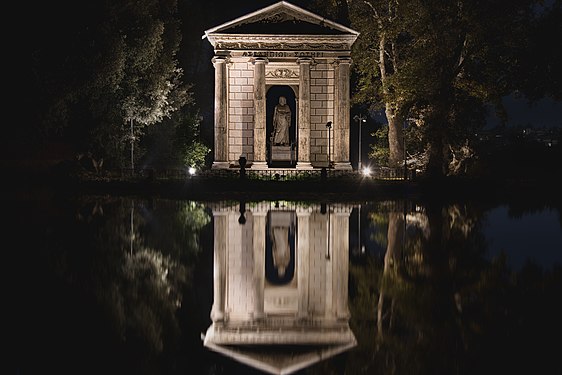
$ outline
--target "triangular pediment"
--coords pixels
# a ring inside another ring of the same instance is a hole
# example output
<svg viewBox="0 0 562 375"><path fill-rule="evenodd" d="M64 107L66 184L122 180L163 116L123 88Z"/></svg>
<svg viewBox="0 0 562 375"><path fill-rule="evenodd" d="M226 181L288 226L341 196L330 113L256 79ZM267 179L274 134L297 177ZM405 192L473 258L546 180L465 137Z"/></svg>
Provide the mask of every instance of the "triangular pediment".
<svg viewBox="0 0 562 375"><path fill-rule="evenodd" d="M359 33L338 23L328 20L320 16L285 1L281 1L270 6L225 23L208 30L204 33L207 37L212 34L257 35L340 35L350 35L357 36Z"/></svg>
<svg viewBox="0 0 562 375"><path fill-rule="evenodd" d="M309 367L317 363L328 359L351 349L357 345L356 341L345 344L336 345L316 346L268 347L242 346L236 346L207 344L206 346L210 349L234 360L269 374L276 375L287 375Z"/></svg>
<svg viewBox="0 0 562 375"><path fill-rule="evenodd" d="M238 325L221 324L218 328L214 323L208 329L204 337L203 345L207 348L245 364L271 374L282 375L292 373L351 349L357 345L357 340L348 325L324 323L317 323L312 326L306 322L298 322L293 318L288 318L282 322L277 321L273 323L267 319L241 329Z"/></svg>

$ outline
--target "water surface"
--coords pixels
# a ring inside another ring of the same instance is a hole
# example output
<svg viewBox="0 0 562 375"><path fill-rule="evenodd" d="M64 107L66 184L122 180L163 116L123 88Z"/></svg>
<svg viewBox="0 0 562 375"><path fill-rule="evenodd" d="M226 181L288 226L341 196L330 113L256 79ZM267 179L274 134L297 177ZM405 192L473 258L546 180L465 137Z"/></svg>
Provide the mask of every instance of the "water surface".
<svg viewBox="0 0 562 375"><path fill-rule="evenodd" d="M562 368L557 354L562 312L559 306L562 258L560 208L547 205L534 209L514 210L506 202L485 205L475 202L425 203L399 200L350 202L225 200L212 202L105 196L60 197L47 192L4 197L6 237L9 335L13 373L103 374L254 374L284 372L335 374L418 374L559 373Z"/></svg>

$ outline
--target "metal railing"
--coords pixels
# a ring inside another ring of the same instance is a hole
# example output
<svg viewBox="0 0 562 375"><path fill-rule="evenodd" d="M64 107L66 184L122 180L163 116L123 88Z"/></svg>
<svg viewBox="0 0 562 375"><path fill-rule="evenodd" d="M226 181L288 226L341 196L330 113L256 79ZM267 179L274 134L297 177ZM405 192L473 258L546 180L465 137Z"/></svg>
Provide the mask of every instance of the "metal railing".
<svg viewBox="0 0 562 375"><path fill-rule="evenodd" d="M209 179L241 179L242 177L248 180L277 181L304 181L350 179L396 180L404 180L404 168L375 167L371 169L370 175L365 175L363 172L355 170L340 170L324 168L306 169L306 170L291 168L249 169L232 168L226 169L213 169L197 171L192 175L187 168L170 168L164 169L142 168L133 170L125 168L117 170L107 170L102 173L103 177L111 179L133 179L156 180L175 180L196 179L200 180ZM406 180L411 180L416 177L412 170L407 170Z"/></svg>

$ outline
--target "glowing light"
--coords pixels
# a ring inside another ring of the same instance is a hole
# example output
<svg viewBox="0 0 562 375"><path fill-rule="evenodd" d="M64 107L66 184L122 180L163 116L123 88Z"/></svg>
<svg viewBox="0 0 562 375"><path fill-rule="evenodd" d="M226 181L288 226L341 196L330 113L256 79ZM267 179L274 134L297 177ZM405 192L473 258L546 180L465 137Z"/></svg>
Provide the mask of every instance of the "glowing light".
<svg viewBox="0 0 562 375"><path fill-rule="evenodd" d="M188 172L191 176L195 175L196 171L196 170L194 167L190 167L188 170Z"/></svg>
<svg viewBox="0 0 562 375"><path fill-rule="evenodd" d="M371 174L371 169L368 167L364 167L362 171L362 173L365 177L369 177Z"/></svg>

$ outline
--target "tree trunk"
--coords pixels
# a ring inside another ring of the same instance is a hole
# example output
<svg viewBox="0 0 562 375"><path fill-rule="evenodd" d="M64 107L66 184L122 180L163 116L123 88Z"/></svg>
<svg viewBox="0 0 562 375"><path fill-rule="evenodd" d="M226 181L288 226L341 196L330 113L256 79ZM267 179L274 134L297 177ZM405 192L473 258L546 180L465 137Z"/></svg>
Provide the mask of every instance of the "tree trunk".
<svg viewBox="0 0 562 375"><path fill-rule="evenodd" d="M443 106L444 108L435 109L428 119L427 124L428 128L426 141L428 145L428 162L426 170L427 177L431 179L440 179L445 176L447 169L447 161L448 143L446 139L447 119L446 121L448 111L446 110L447 106Z"/></svg>
<svg viewBox="0 0 562 375"><path fill-rule="evenodd" d="M401 117L396 114L400 111L395 110L392 103L385 103L386 108L385 112L388 122L389 129L388 130L389 154L389 166L396 168L402 166L404 162L405 153L404 148L404 136L403 121Z"/></svg>
<svg viewBox="0 0 562 375"><path fill-rule="evenodd" d="M398 270L401 260L404 243L404 217L403 213L395 212L390 212L387 236L387 248L384 259L383 277L382 277L378 303L377 308L377 334L378 338L382 338L384 328L382 319L384 315L384 294L385 296L384 286L385 282L390 282L398 277ZM394 307L394 300L392 300L391 309ZM392 310L391 312L391 320L392 318Z"/></svg>
<svg viewBox="0 0 562 375"><path fill-rule="evenodd" d="M404 214L400 212L389 212L389 221L387 235L387 248L384 260L384 273L387 274L392 270L394 274L396 274L398 266L401 260L402 252L404 244Z"/></svg>
<svg viewBox="0 0 562 375"><path fill-rule="evenodd" d="M403 125L402 116L398 116L401 112L399 106L398 109L395 102L385 99L385 113L388 123L389 128L388 132L389 150L389 167L398 167L403 163L404 157L404 150L403 146L404 142L403 133ZM389 86L386 68L386 61L385 48L386 38L384 33L382 33L379 42L379 68L384 98L389 98Z"/></svg>

